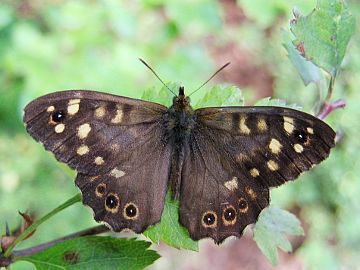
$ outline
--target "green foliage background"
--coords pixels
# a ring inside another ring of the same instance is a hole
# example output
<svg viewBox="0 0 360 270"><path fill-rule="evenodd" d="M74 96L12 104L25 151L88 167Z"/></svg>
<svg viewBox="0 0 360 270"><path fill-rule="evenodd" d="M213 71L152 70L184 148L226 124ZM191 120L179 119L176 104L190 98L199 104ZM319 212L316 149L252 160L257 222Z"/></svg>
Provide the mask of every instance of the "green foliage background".
<svg viewBox="0 0 360 270"><path fill-rule="evenodd" d="M188 91L196 88L223 63L216 60L213 49L233 43L244 52L250 55L254 64L265 68L272 74L274 96L300 105L307 111L311 112L318 96L315 84L305 87L283 48L283 29L289 29L288 22L292 18L291 11L295 4L305 15L315 7L316 0L268 0L238 0L237 4L248 18L237 24L226 23L226 12L222 2L208 0L186 1L171 1L153 0L131 1L101 0L87 1L65 0L61 1L39 0L31 1L5 0L0 3L0 230L4 234L5 220L13 229L19 222L18 210L24 211L28 209L40 216L73 195L77 190L71 182L75 174L65 166L59 163L26 133L22 124L22 108L31 100L43 94L62 89L95 89L132 97L141 97L145 89L162 86L136 58L141 57L147 60L166 81L182 82ZM360 36L357 30L350 44L335 86L334 99L341 98L348 100L346 109L336 111L326 120L344 136L326 162L311 172L302 176L300 180L272 191L272 205L291 209L299 208L299 216L306 226L306 239L297 252L309 269L358 268L358 255L360 251L360 180L358 174L360 170L359 142L360 126L359 92L357 88L360 81ZM57 216L35 234L24 246L42 242L94 225L91 214L79 204ZM251 86L245 86L244 91L246 105L256 96ZM360 10L357 0L348 1L351 13L357 18ZM206 94L207 86L193 96L193 105ZM13 269L24 269L31 266L25 263L16 264ZM223 59L224 63L234 59Z"/></svg>

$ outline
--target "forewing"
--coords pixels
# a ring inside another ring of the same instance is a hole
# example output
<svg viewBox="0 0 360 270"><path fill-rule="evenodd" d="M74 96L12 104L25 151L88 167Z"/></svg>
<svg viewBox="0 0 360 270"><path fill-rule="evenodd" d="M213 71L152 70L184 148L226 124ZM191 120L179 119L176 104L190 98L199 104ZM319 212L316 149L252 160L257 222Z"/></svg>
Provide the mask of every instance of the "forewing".
<svg viewBox="0 0 360 270"><path fill-rule="evenodd" d="M181 186L180 211L180 222L189 229L192 238L199 239L206 237L211 237L218 243L231 235L240 236L244 228L249 224L256 222L258 215L269 203L269 187L278 186L286 181L294 179L302 172L325 159L334 145L335 132L326 124L320 120L308 114L290 109L277 107L230 107L226 108L214 108L200 109L196 111L197 124L186 148L186 155Z"/></svg>
<svg viewBox="0 0 360 270"><path fill-rule="evenodd" d="M128 228L140 233L149 225L160 221L166 191L171 149L162 141L163 137L162 115L166 111L166 107L158 104L91 91L74 90L54 93L38 98L25 107L24 121L28 132L48 150L52 152L58 160L64 162L78 171L76 183L83 195L83 202L93 208L96 221L104 221L117 231Z"/></svg>

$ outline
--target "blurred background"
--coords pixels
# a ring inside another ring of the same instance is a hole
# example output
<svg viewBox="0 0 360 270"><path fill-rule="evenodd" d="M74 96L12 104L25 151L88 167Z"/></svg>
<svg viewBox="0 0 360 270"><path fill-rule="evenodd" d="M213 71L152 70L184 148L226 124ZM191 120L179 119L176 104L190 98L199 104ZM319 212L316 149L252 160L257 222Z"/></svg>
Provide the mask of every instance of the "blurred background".
<svg viewBox="0 0 360 270"><path fill-rule="evenodd" d="M6 220L13 229L21 223L17 211L29 211L37 217L42 215L77 193L73 180L75 174L64 165L59 163L27 134L22 123L22 110L29 101L43 94L63 89L94 89L137 98L141 97L143 91L151 87L161 88L159 81L138 61L138 57L145 59L165 81L181 82L188 91L195 89L209 77L215 70L228 61L233 63L218 75L212 83L224 83L237 85L243 90L246 105L252 104L259 98L270 96L285 99L290 103L297 103L310 113L314 107L318 93L314 84L305 87L282 46L284 33L289 32L289 23L294 5L304 14L308 14L316 5L316 0L202 0L190 1L140 0L136 1L102 0L83 1L79 0L0 0L0 232L4 235ZM289 210L300 219L307 235L290 239L294 250L293 254L280 253L280 264L274 269L359 269L360 245L360 157L359 153L360 117L358 85L360 81L360 34L356 32L349 45L342 70L337 80L333 99L342 98L348 102L345 110L337 110L326 119L343 137L327 161L295 181L272 191L272 204ZM273 269L252 240L252 232L248 229L242 240L228 239L224 245L218 246L207 240L200 241L200 252L180 251L163 245L153 246L162 256L150 269ZM56 216L43 226L22 247L34 245L95 225L90 211L78 204ZM360 10L357 0L348 0L350 12L357 18ZM14 265L13 269L34 269L32 265L24 262ZM194 95L193 101L199 99L210 86L206 86Z"/></svg>

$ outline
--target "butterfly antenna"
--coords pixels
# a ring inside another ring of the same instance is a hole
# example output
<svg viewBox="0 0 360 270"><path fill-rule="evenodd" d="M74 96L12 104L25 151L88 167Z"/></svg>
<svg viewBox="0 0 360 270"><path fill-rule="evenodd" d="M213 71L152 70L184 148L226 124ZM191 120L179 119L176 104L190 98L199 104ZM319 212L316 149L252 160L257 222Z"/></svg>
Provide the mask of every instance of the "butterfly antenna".
<svg viewBox="0 0 360 270"><path fill-rule="evenodd" d="M163 81L157 74L145 61L140 58L138 59L154 74L157 78L170 92L176 96L177 96Z"/></svg>
<svg viewBox="0 0 360 270"><path fill-rule="evenodd" d="M225 64L220 68L206 81L199 87L189 95L189 97L193 94L199 90L205 85L213 78L221 71L229 65L230 65L230 62L229 62Z"/></svg>

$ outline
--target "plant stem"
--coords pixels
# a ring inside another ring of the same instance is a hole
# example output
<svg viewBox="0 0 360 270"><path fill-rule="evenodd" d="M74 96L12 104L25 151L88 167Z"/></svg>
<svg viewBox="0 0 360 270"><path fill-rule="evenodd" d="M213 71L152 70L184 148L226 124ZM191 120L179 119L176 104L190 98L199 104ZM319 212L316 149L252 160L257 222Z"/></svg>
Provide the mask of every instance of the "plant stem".
<svg viewBox="0 0 360 270"><path fill-rule="evenodd" d="M37 227L50 218L59 212L76 203L81 201L81 196L80 194L76 194L76 195L65 202L41 218L36 221L19 235L11 246L5 251L4 256L5 258L10 256L15 247L22 241L30 234L37 229Z"/></svg>
<svg viewBox="0 0 360 270"><path fill-rule="evenodd" d="M332 76L331 75L330 80L328 91L324 104L324 106L328 105L330 102L333 91L335 79L336 78Z"/></svg>
<svg viewBox="0 0 360 270"><path fill-rule="evenodd" d="M99 226L92 227L72 234L53 240L46 243L40 244L40 245L21 250L15 251L11 254L14 256L15 260L20 257L29 256L33 254L55 245L55 244L68 240L83 236L94 235L95 235L109 231L109 230L110 229L103 225L99 225Z"/></svg>

